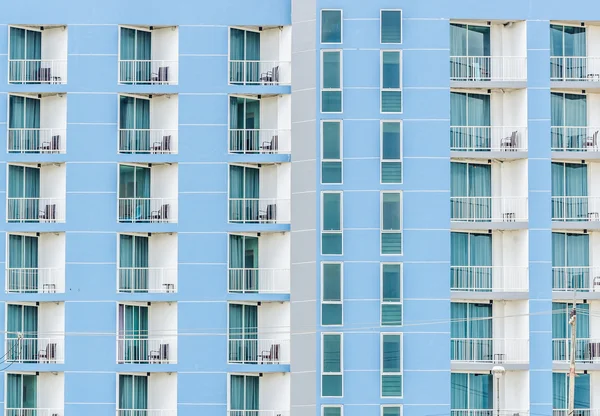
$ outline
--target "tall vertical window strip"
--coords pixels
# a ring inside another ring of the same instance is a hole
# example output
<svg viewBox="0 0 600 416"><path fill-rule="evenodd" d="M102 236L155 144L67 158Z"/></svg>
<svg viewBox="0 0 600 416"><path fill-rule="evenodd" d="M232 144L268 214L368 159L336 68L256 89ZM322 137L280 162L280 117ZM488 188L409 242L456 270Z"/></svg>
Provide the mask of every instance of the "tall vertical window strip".
<svg viewBox="0 0 600 416"><path fill-rule="evenodd" d="M343 225L342 216L342 192L326 192L322 194L322 245L321 250L323 255L341 255L343 248L343 234L342 229Z"/></svg>
<svg viewBox="0 0 600 416"><path fill-rule="evenodd" d="M401 122L389 122L385 121L381 123L381 183L402 183L402 127Z"/></svg>
<svg viewBox="0 0 600 416"><path fill-rule="evenodd" d="M323 334L322 341L322 397L341 397L343 394L343 381L342 334Z"/></svg>
<svg viewBox="0 0 600 416"><path fill-rule="evenodd" d="M342 125L341 121L322 121L322 170L321 181L324 185L329 183L334 184L342 183Z"/></svg>
<svg viewBox="0 0 600 416"><path fill-rule="evenodd" d="M322 299L321 318L323 326L330 325L342 325L343 319L343 275L341 263L323 263L322 268Z"/></svg>
<svg viewBox="0 0 600 416"><path fill-rule="evenodd" d="M321 43L342 43L342 10L321 10Z"/></svg>
<svg viewBox="0 0 600 416"><path fill-rule="evenodd" d="M381 254L387 255L402 254L401 212L401 192L384 192L381 196Z"/></svg>
<svg viewBox="0 0 600 416"><path fill-rule="evenodd" d="M321 63L322 69L322 78L321 83L322 87L322 101L321 105L323 113L337 113L342 112L342 52L337 50L335 51L322 51Z"/></svg>
<svg viewBox="0 0 600 416"><path fill-rule="evenodd" d="M402 266L398 263L393 264L381 264L381 325L386 326L398 326L402 325Z"/></svg>
<svg viewBox="0 0 600 416"><path fill-rule="evenodd" d="M401 51L382 51L381 56L381 113L402 113L401 61Z"/></svg>
<svg viewBox="0 0 600 416"><path fill-rule="evenodd" d="M382 44L397 43L402 43L401 35L402 15L402 10L381 10L381 37L380 41Z"/></svg>
<svg viewBox="0 0 600 416"><path fill-rule="evenodd" d="M401 397L403 389L402 376L402 334L381 334L381 397Z"/></svg>

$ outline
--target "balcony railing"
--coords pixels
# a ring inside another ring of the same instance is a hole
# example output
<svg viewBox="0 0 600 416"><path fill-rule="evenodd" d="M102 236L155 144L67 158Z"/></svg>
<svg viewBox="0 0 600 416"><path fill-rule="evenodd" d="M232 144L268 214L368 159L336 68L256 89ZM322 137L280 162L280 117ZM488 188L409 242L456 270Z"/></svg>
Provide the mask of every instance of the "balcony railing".
<svg viewBox="0 0 600 416"><path fill-rule="evenodd" d="M575 344L575 360L579 363L600 363L600 339L578 338ZM570 345L571 339L553 339L553 361L568 363L570 360L571 349Z"/></svg>
<svg viewBox="0 0 600 416"><path fill-rule="evenodd" d="M126 84L144 84L167 85L176 85L178 82L178 61L162 60L119 60L119 83Z"/></svg>
<svg viewBox="0 0 600 416"><path fill-rule="evenodd" d="M451 80L456 81L525 81L527 78L527 57L521 57L481 56L450 56Z"/></svg>
<svg viewBox="0 0 600 416"><path fill-rule="evenodd" d="M25 59L10 59L9 62L8 74L10 83L23 83L56 84L67 84L67 60L47 60Z"/></svg>
<svg viewBox="0 0 600 416"><path fill-rule="evenodd" d="M265 223L290 224L290 199L259 198L229 198L229 223Z"/></svg>
<svg viewBox="0 0 600 416"><path fill-rule="evenodd" d="M20 337L20 334L12 333L8 333L6 341L6 360L10 362L27 363L55 363L60 364L64 363L64 337L35 337L37 338Z"/></svg>
<svg viewBox="0 0 600 416"><path fill-rule="evenodd" d="M153 267L141 268L128 267L124 268L118 268L118 293L175 293L177 290L176 284L177 280L177 267Z"/></svg>
<svg viewBox="0 0 600 416"><path fill-rule="evenodd" d="M175 364L177 361L177 336L165 337L145 336L131 336L131 337L119 335L117 341L117 362L121 364L125 363L144 364Z"/></svg>
<svg viewBox="0 0 600 416"><path fill-rule="evenodd" d="M569 267L553 267L553 291L561 291L570 292L574 291L589 292L589 291L600 292L600 267L576 266L571 266Z"/></svg>
<svg viewBox="0 0 600 416"><path fill-rule="evenodd" d="M586 57L564 56L559 56L557 57L550 57L551 75L551 81L587 81L600 82L600 57Z"/></svg>
<svg viewBox="0 0 600 416"><path fill-rule="evenodd" d="M525 339L471 338L451 338L451 360L455 361L468 362L503 363L527 363L529 360L529 340Z"/></svg>
<svg viewBox="0 0 600 416"><path fill-rule="evenodd" d="M64 288L62 283L64 279L64 268L6 268L6 291L9 293L53 293L64 292Z"/></svg>
<svg viewBox="0 0 600 416"><path fill-rule="evenodd" d="M11 153L66 153L66 129L32 128L8 128L7 152Z"/></svg>
<svg viewBox="0 0 600 416"><path fill-rule="evenodd" d="M173 154L177 153L177 141L178 129L119 129L119 142L118 153L167 154Z"/></svg>
<svg viewBox="0 0 600 416"><path fill-rule="evenodd" d="M4 412L4 416L63 416L64 414L63 409L45 408L6 408Z"/></svg>
<svg viewBox="0 0 600 416"><path fill-rule="evenodd" d="M551 129L551 151L558 151L589 152L595 152L599 151L599 139L600 127L590 126L553 126Z"/></svg>
<svg viewBox="0 0 600 416"><path fill-rule="evenodd" d="M229 60L229 80L230 84L250 85L291 85L291 63L288 61L267 61L245 60Z"/></svg>
<svg viewBox="0 0 600 416"><path fill-rule="evenodd" d="M450 416L527 416L529 413L529 411L525 409L516 410L510 410L476 409L463 409L459 410L451 410ZM490 404L493 401L492 397L489 397ZM491 396L492 392L489 393Z"/></svg>
<svg viewBox="0 0 600 416"><path fill-rule="evenodd" d="M527 127L503 127L481 126L450 126L451 151L527 151Z"/></svg>
<svg viewBox="0 0 600 416"><path fill-rule="evenodd" d="M283 294L290 293L290 269L262 268L229 268L229 292L234 293L278 293Z"/></svg>
<svg viewBox="0 0 600 416"><path fill-rule="evenodd" d="M527 197L451 197L451 221L456 222L508 222L527 221L528 217L528 201Z"/></svg>
<svg viewBox="0 0 600 416"><path fill-rule="evenodd" d="M529 287L528 278L528 267L504 266L451 266L451 290L458 292L527 292Z"/></svg>
<svg viewBox="0 0 600 416"><path fill-rule="evenodd" d="M7 198L7 220L10 222L65 222L65 198Z"/></svg>
<svg viewBox="0 0 600 416"><path fill-rule="evenodd" d="M227 410L227 416L290 416L290 411L288 410Z"/></svg>
<svg viewBox="0 0 600 416"><path fill-rule="evenodd" d="M289 340L257 339L229 339L228 345L229 351L228 350L229 363L262 364L290 364L290 345Z"/></svg>
<svg viewBox="0 0 600 416"><path fill-rule="evenodd" d="M600 197L580 196L552 196L552 221L600 221Z"/></svg>
<svg viewBox="0 0 600 416"><path fill-rule="evenodd" d="M600 409L574 409L572 415L575 416L600 416ZM571 414L568 409L553 409L553 416L570 416Z"/></svg>
<svg viewBox="0 0 600 416"><path fill-rule="evenodd" d="M291 131L288 129L229 129L229 135L230 139L229 146L230 153L257 154L289 154L291 151Z"/></svg>
<svg viewBox="0 0 600 416"><path fill-rule="evenodd" d="M132 222L137 223L142 222L165 223L176 223L177 219L176 210L177 198L118 198L118 222Z"/></svg>
<svg viewBox="0 0 600 416"><path fill-rule="evenodd" d="M116 416L177 416L177 409L118 409L116 412Z"/></svg>

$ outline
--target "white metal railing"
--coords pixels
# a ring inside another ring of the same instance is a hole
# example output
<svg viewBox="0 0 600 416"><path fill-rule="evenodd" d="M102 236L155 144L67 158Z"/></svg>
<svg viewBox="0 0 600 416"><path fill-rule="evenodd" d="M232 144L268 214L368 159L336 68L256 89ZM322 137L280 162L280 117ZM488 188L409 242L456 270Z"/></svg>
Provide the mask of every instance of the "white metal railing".
<svg viewBox="0 0 600 416"><path fill-rule="evenodd" d="M288 410L227 410L227 416L290 416L290 411Z"/></svg>
<svg viewBox="0 0 600 416"><path fill-rule="evenodd" d="M256 85L291 85L291 62L287 61L237 60L229 60L229 84Z"/></svg>
<svg viewBox="0 0 600 416"><path fill-rule="evenodd" d="M228 359L229 363L264 364L290 364L290 343L289 339L228 339Z"/></svg>
<svg viewBox="0 0 600 416"><path fill-rule="evenodd" d="M512 410L508 409L499 410L487 409L463 409L457 410L455 409L450 411L450 416L525 416L529 414L529 411L525 409L516 409ZM494 398L489 397L490 402L492 402ZM492 392L489 393L491 396Z"/></svg>
<svg viewBox="0 0 600 416"><path fill-rule="evenodd" d="M600 363L600 339L578 338L575 345L575 356L576 362L583 363ZM566 339L553 339L553 361L558 362L569 362L570 360L571 348L570 346L571 338Z"/></svg>
<svg viewBox="0 0 600 416"><path fill-rule="evenodd" d="M160 337L152 336L127 336L119 335L117 339L117 363L143 363L172 364L177 363L177 336L171 336Z"/></svg>
<svg viewBox="0 0 600 416"><path fill-rule="evenodd" d="M553 291L563 291L567 292L578 291L586 292L589 291L600 292L600 267L578 266L565 266L561 267L552 267L553 279Z"/></svg>
<svg viewBox="0 0 600 416"><path fill-rule="evenodd" d="M8 64L8 74L10 83L36 83L63 84L67 84L67 60L53 59L55 60L41 59L9 59Z"/></svg>
<svg viewBox="0 0 600 416"><path fill-rule="evenodd" d="M527 78L527 57L482 56L450 56L451 80L460 81L525 81Z"/></svg>
<svg viewBox="0 0 600 416"><path fill-rule="evenodd" d="M580 196L552 196L552 221L600 221L600 197Z"/></svg>
<svg viewBox="0 0 600 416"><path fill-rule="evenodd" d="M527 127L469 126L450 126L451 151L526 151L528 147L527 138Z"/></svg>
<svg viewBox="0 0 600 416"><path fill-rule="evenodd" d="M8 128L7 151L11 153L66 153L66 129L56 128Z"/></svg>
<svg viewBox="0 0 600 416"><path fill-rule="evenodd" d="M23 337L19 334L15 333L7 333L6 344L6 360L10 362L29 363L56 363L60 364L64 363L64 337L44 337L43 335L33 338L27 336Z"/></svg>
<svg viewBox="0 0 600 416"><path fill-rule="evenodd" d="M515 266L451 266L451 290L456 291L479 292L527 292L529 287L528 278L528 268Z"/></svg>
<svg viewBox="0 0 600 416"><path fill-rule="evenodd" d="M599 141L600 127L596 126L551 126L551 151L569 151L592 152L596 152L600 150L599 145Z"/></svg>
<svg viewBox="0 0 600 416"><path fill-rule="evenodd" d="M176 85L178 82L178 61L174 60L119 60L119 83L126 84L147 84L170 85Z"/></svg>
<svg viewBox="0 0 600 416"><path fill-rule="evenodd" d="M178 129L120 129L119 134L118 153L134 153L157 154L176 154L178 150Z"/></svg>
<svg viewBox="0 0 600 416"><path fill-rule="evenodd" d="M229 153L260 154L289 154L291 151L291 129L229 129Z"/></svg>
<svg viewBox="0 0 600 416"><path fill-rule="evenodd" d="M10 222L65 222L65 198L7 198L7 220Z"/></svg>
<svg viewBox="0 0 600 416"><path fill-rule="evenodd" d="M9 293L64 293L64 268L6 268L6 291Z"/></svg>
<svg viewBox="0 0 600 416"><path fill-rule="evenodd" d="M528 217L528 201L527 197L451 197L451 221L484 222L488 221L501 222L506 222L527 221Z"/></svg>
<svg viewBox="0 0 600 416"><path fill-rule="evenodd" d="M238 293L290 293L290 269L266 268L228 268L229 277L228 281L229 285L228 288L229 292Z"/></svg>
<svg viewBox="0 0 600 416"><path fill-rule="evenodd" d="M146 222L169 223L177 223L177 198L118 198L118 222Z"/></svg>
<svg viewBox="0 0 600 416"><path fill-rule="evenodd" d="M572 415L575 416L600 416L600 409L574 409ZM553 415L551 416L569 416L570 414L569 410L567 409L553 409Z"/></svg>
<svg viewBox="0 0 600 416"><path fill-rule="evenodd" d="M175 293L177 290L177 267L148 267L144 268L128 267L120 267L118 270L118 293Z"/></svg>
<svg viewBox="0 0 600 416"><path fill-rule="evenodd" d="M600 82L600 57L587 57L565 56L556 56L550 57L551 75L551 81L587 81Z"/></svg>
<svg viewBox="0 0 600 416"><path fill-rule="evenodd" d="M4 416L64 416L64 409L46 408L6 408L4 412Z"/></svg>
<svg viewBox="0 0 600 416"><path fill-rule="evenodd" d="M451 360L455 361L468 362L510 363L527 363L529 360L529 339L523 339L474 338L451 338Z"/></svg>
<svg viewBox="0 0 600 416"><path fill-rule="evenodd" d="M291 218L290 199L256 198L229 198L229 223L266 223L289 224Z"/></svg>
<svg viewBox="0 0 600 416"><path fill-rule="evenodd" d="M177 409L118 409L116 412L116 416L177 416Z"/></svg>

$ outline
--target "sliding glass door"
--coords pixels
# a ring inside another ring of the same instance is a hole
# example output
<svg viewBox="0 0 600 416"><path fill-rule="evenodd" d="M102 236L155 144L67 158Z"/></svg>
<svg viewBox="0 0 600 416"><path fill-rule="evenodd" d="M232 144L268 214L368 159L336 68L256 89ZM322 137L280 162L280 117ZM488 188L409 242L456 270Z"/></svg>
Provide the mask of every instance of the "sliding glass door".
<svg viewBox="0 0 600 416"><path fill-rule="evenodd" d="M490 26L478 26L452 23L450 27L451 78L458 80L489 80L491 76L491 67L489 58L491 50L490 45Z"/></svg>
<svg viewBox="0 0 600 416"><path fill-rule="evenodd" d="M482 94L471 94L451 92L451 149L489 151L491 146L491 132L490 125L491 121L490 100L490 95Z"/></svg>
<svg viewBox="0 0 600 416"><path fill-rule="evenodd" d="M585 79L587 75L586 54L586 28L579 26L550 25L550 29L551 43L550 47L551 63L551 79L556 80L578 80Z"/></svg>
<svg viewBox="0 0 600 416"><path fill-rule="evenodd" d="M124 153L149 152L154 143L150 143L150 100L145 98L140 98L121 95L119 104L120 114L119 120L120 124L120 137L119 150Z"/></svg>
<svg viewBox="0 0 600 416"><path fill-rule="evenodd" d="M229 360L235 362L241 362L256 363L260 352L258 349L257 335L258 327L258 308L256 305L236 304L229 304Z"/></svg>
<svg viewBox="0 0 600 416"><path fill-rule="evenodd" d="M261 169L235 165L230 165L230 170L229 197L230 201L229 218L231 222L247 222L258 221L259 217L260 173Z"/></svg>
<svg viewBox="0 0 600 416"><path fill-rule="evenodd" d="M587 170L588 168L586 164L576 164L552 162L552 195L553 199L552 208L552 219L559 221L584 221L588 220L588 185Z"/></svg>
<svg viewBox="0 0 600 416"><path fill-rule="evenodd" d="M494 360L492 322L492 305L488 303L484 304L472 303L463 303L451 302L451 360L476 361L488 361L492 362Z"/></svg>
<svg viewBox="0 0 600 416"><path fill-rule="evenodd" d="M493 289L492 256L492 234L486 234L451 232L451 288L466 291L490 291Z"/></svg>
<svg viewBox="0 0 600 416"><path fill-rule="evenodd" d="M260 32L230 28L230 83L237 84L251 83L255 84L259 82L260 78Z"/></svg>
<svg viewBox="0 0 600 416"><path fill-rule="evenodd" d="M488 415L492 414L493 404L494 400L493 393L493 377L491 374L457 373L451 373L451 409L459 414L460 410L476 410L475 414L479 413Z"/></svg>
<svg viewBox="0 0 600 416"><path fill-rule="evenodd" d="M30 83L40 81L42 33L39 31L10 27L9 63L9 79L14 83Z"/></svg>
<svg viewBox="0 0 600 416"><path fill-rule="evenodd" d="M8 174L8 222L39 222L40 175L40 168L36 168L17 165L9 165Z"/></svg>
<svg viewBox="0 0 600 416"><path fill-rule="evenodd" d="M491 218L492 201L491 200L491 166L486 164L475 164L451 162L451 218L464 220L487 221Z"/></svg>
<svg viewBox="0 0 600 416"><path fill-rule="evenodd" d="M258 237L254 237L238 235L229 235L229 290L233 292L252 293L257 293L259 290L259 278L258 247L259 249Z"/></svg>
<svg viewBox="0 0 600 416"><path fill-rule="evenodd" d="M589 263L589 234L570 234L553 232L552 238L553 289L560 290L566 290L589 291L591 286L590 282Z"/></svg>
<svg viewBox="0 0 600 416"><path fill-rule="evenodd" d="M127 28L122 27L120 33L120 81L123 83L134 84L139 82L143 83L147 83L151 81L152 69L151 61L152 57L151 46L151 33L150 31Z"/></svg>
<svg viewBox="0 0 600 416"><path fill-rule="evenodd" d="M569 324L570 314L573 307L573 303L568 303L552 302L552 327L553 349L553 361L566 361L570 360L570 349L568 345L570 341L571 328ZM585 303L576 303L577 317L576 333L577 343L577 347L575 352L577 361L585 360L588 361L592 359L589 356L589 341L590 334L589 311L589 304Z"/></svg>
<svg viewBox="0 0 600 416"><path fill-rule="evenodd" d="M123 410L147 410L148 406L148 376L135 375L119 374L119 388L118 409ZM141 416L148 414L145 412L131 412L126 415Z"/></svg>
<svg viewBox="0 0 600 416"><path fill-rule="evenodd" d="M9 347L7 353L9 360L32 363L37 361L37 354L38 350L37 346L38 328L38 307L34 306L17 304L7 304L7 335ZM18 340L19 336L23 338Z"/></svg>
<svg viewBox="0 0 600 416"><path fill-rule="evenodd" d="M258 411L260 407L259 402L259 376L239 375L230 375L230 397L229 410L228 414L231 416L238 416L259 415Z"/></svg>
<svg viewBox="0 0 600 416"><path fill-rule="evenodd" d="M19 153L23 152L34 153L38 153L40 149L40 107L41 101L40 99L14 95L9 95L9 115L8 148L11 153Z"/></svg>
<svg viewBox="0 0 600 416"><path fill-rule="evenodd" d="M21 411L20 409L37 409L37 376L32 374L6 374L6 408L8 416L27 415L35 416L35 410L27 410ZM18 409L13 413L12 409Z"/></svg>
<svg viewBox="0 0 600 416"><path fill-rule="evenodd" d="M553 373L553 409L566 411L568 408L568 394L570 383L569 374L565 373ZM584 374L576 374L575 383L574 409L590 409L590 398L591 394L590 385L590 374ZM575 411L575 415L580 416L588 414L589 410L586 413Z"/></svg>
<svg viewBox="0 0 600 416"><path fill-rule="evenodd" d="M121 234L119 238L119 291L142 292L147 292L149 287L148 276L148 261L149 237Z"/></svg>
<svg viewBox="0 0 600 416"><path fill-rule="evenodd" d="M230 124L230 149L235 152L246 153L244 152L257 153L262 145L259 132L260 128L260 100L232 96L230 100L229 120Z"/></svg>
<svg viewBox="0 0 600 416"><path fill-rule="evenodd" d="M150 203L151 191L151 171L149 167L120 164L119 167L119 198L121 199L119 209L119 217L120 221L132 221L149 220L151 216L151 207Z"/></svg>
<svg viewBox="0 0 600 416"><path fill-rule="evenodd" d="M553 92L551 95L551 111L552 141L551 145L553 150L572 151L586 151L587 138L587 96L583 94L575 94L557 93Z"/></svg>
<svg viewBox="0 0 600 416"><path fill-rule="evenodd" d="M8 281L8 292L38 292L38 237L29 236L14 234L9 234L8 243L8 271L7 275Z"/></svg>
<svg viewBox="0 0 600 416"><path fill-rule="evenodd" d="M119 338L124 340L120 342L124 350L119 352L119 357L123 357L124 361L136 363L146 362L148 359L148 312L149 308L145 306L119 304Z"/></svg>

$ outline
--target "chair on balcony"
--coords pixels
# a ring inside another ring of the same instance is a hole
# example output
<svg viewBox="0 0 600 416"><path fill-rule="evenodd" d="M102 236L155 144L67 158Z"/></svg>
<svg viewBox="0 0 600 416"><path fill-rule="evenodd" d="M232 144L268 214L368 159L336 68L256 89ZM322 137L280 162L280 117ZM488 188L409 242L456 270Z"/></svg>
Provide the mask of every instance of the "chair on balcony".
<svg viewBox="0 0 600 416"><path fill-rule="evenodd" d="M515 151L517 147L517 136L518 132L517 131L513 131L510 136L502 138L500 144L502 150L503 148L506 152L508 150Z"/></svg>
<svg viewBox="0 0 600 416"><path fill-rule="evenodd" d="M261 210L259 213L259 221L270 222L275 222L276 218L276 204L267 204L265 211Z"/></svg>
<svg viewBox="0 0 600 416"><path fill-rule="evenodd" d="M158 350L153 350L149 352L149 358L150 362L153 362L164 363L169 361L169 344L160 344Z"/></svg>
<svg viewBox="0 0 600 416"><path fill-rule="evenodd" d="M586 137L586 148L589 150L598 150L598 145L597 141L598 137L598 131L595 131L592 136L588 137Z"/></svg>
<svg viewBox="0 0 600 416"><path fill-rule="evenodd" d="M167 136L163 136L162 140L158 142L154 142L152 145L152 153L165 153L170 152L171 148L171 135L165 135Z"/></svg>
<svg viewBox="0 0 600 416"><path fill-rule="evenodd" d="M38 354L38 360L41 362L46 362L48 363L52 361L56 361L56 354L57 344L55 343L49 343L46 347L45 349L39 351Z"/></svg>
<svg viewBox="0 0 600 416"><path fill-rule="evenodd" d="M164 221L168 219L169 217L169 204L162 204L159 210L153 211L151 213L151 221Z"/></svg>
<svg viewBox="0 0 600 416"><path fill-rule="evenodd" d="M261 363L264 363L265 361L270 364L275 363L279 363L280 359L280 344L272 344L269 351L262 351L260 355L259 356L261 360Z"/></svg>
<svg viewBox="0 0 600 416"><path fill-rule="evenodd" d="M39 68L38 71L38 81L42 83L49 83L52 81L51 72L51 68Z"/></svg>
<svg viewBox="0 0 600 416"><path fill-rule="evenodd" d="M265 84L278 84L279 82L279 66L276 66L271 70L260 74L260 81Z"/></svg>
<svg viewBox="0 0 600 416"><path fill-rule="evenodd" d="M260 151L271 153L275 153L278 149L278 135L274 135L271 140L267 142L263 142L260 147Z"/></svg>
<svg viewBox="0 0 600 416"><path fill-rule="evenodd" d="M41 220L52 221L56 221L56 204L46 204L45 209L39 211L39 219Z"/></svg>
<svg viewBox="0 0 600 416"><path fill-rule="evenodd" d="M154 83L168 83L169 67L167 66L164 67L159 67L157 73L152 73L151 78L151 82Z"/></svg>
<svg viewBox="0 0 600 416"><path fill-rule="evenodd" d="M51 141L46 141L41 143L39 150L40 150L44 152L59 153L58 152L60 148L60 135L56 135L52 136Z"/></svg>

